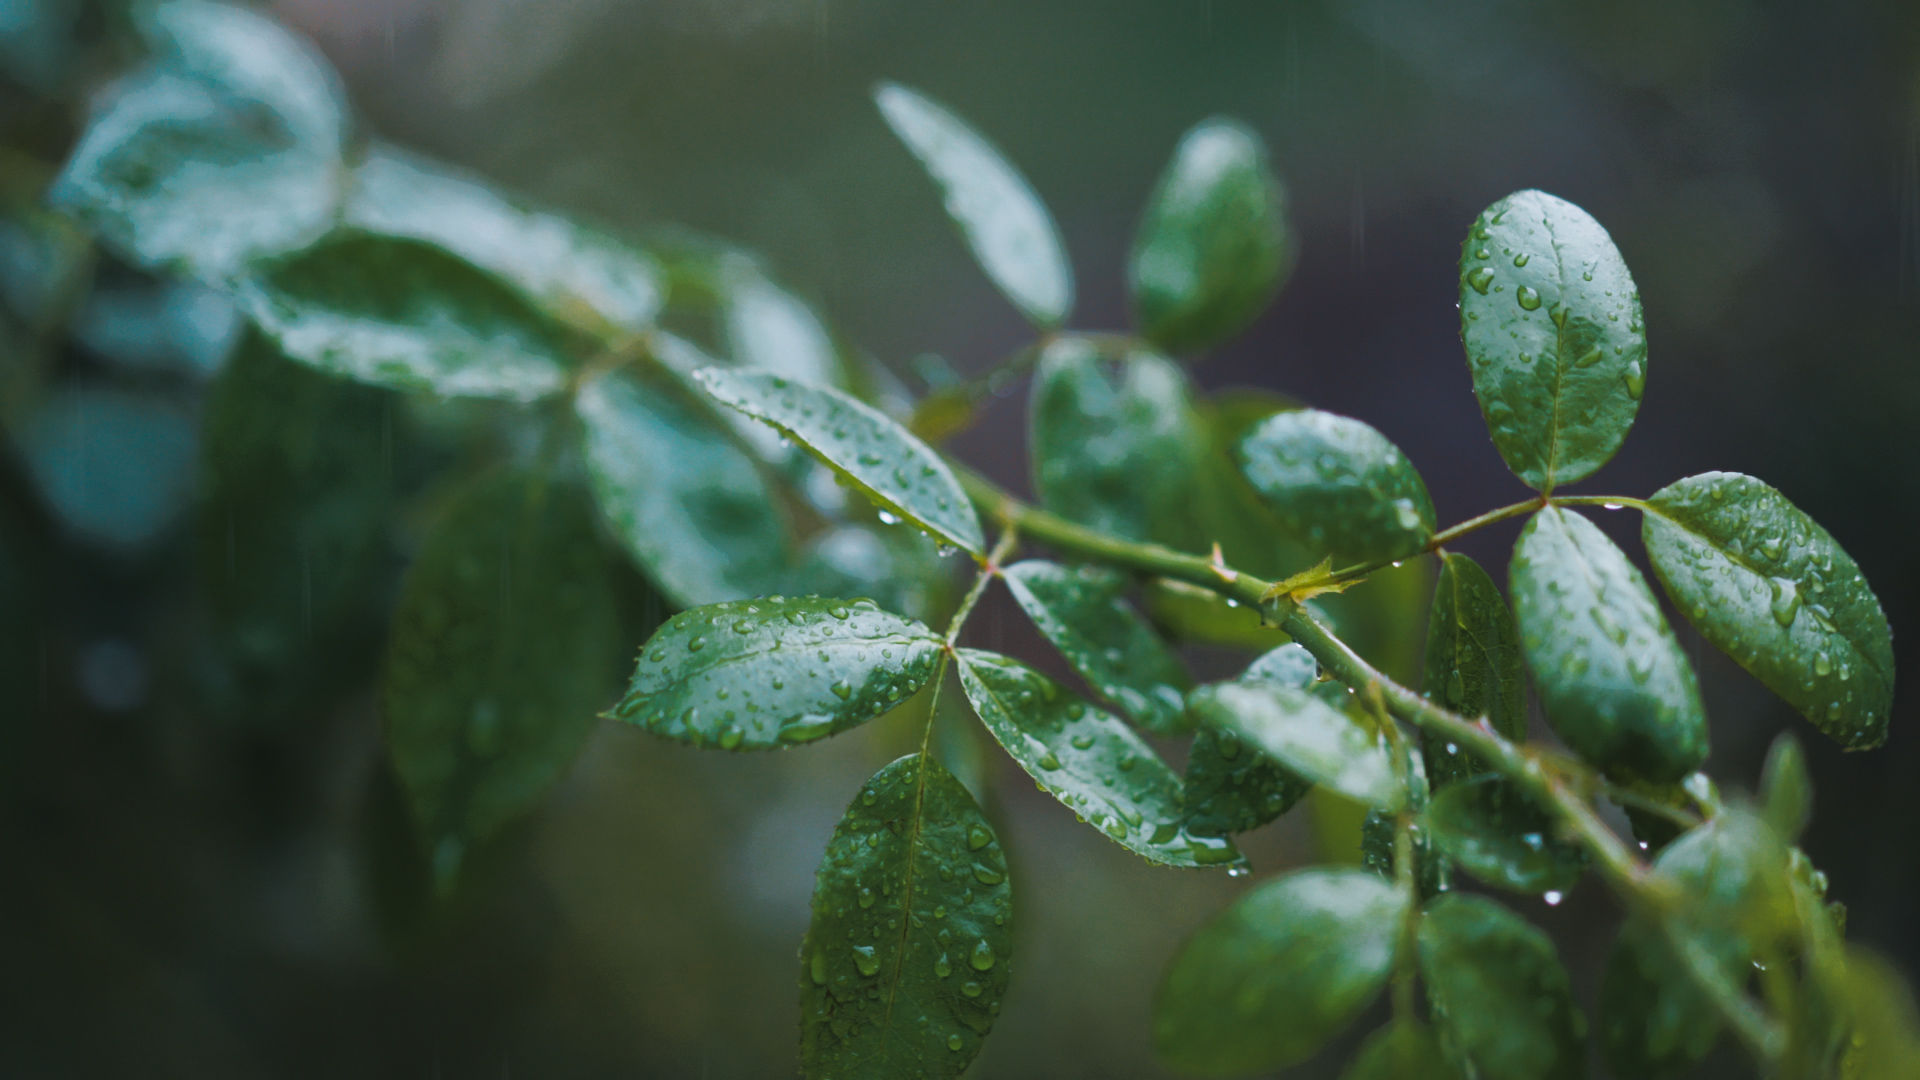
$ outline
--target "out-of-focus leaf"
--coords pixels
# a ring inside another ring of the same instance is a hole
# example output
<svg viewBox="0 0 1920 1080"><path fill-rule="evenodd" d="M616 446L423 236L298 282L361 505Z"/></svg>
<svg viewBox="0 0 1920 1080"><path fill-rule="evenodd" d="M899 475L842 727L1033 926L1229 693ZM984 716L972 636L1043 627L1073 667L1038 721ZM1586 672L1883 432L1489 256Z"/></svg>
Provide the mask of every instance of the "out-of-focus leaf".
<svg viewBox="0 0 1920 1080"><path fill-rule="evenodd" d="M1463 1075L1445 1056L1432 1031L1413 1019L1400 1019L1378 1030L1368 1037L1341 1075L1341 1080L1464 1080Z"/></svg>
<svg viewBox="0 0 1920 1080"><path fill-rule="evenodd" d="M1487 208L1477 219L1462 250L1459 289L1462 333L1476 395L1494 442L1509 468L1527 484L1543 492L1589 477L1615 455L1635 418L1646 376L1647 354L1639 294L1625 263L1604 228L1581 208L1540 191L1517 191Z"/></svg>
<svg viewBox="0 0 1920 1080"><path fill-rule="evenodd" d="M197 440L193 419L178 403L153 394L80 386L63 386L48 394L21 423L14 437L38 491L67 531L89 542L122 551L133 551L156 540L186 512L193 491Z"/></svg>
<svg viewBox="0 0 1920 1080"><path fill-rule="evenodd" d="M567 768L615 688L620 647L618 614L610 599L609 568L597 541L590 501L584 491L540 477L496 473L466 489L438 520L405 578L394 618L383 698L388 745L443 890L453 883L467 854L534 805Z"/></svg>
<svg viewBox="0 0 1920 1080"><path fill-rule="evenodd" d="M1234 732L1303 778L1361 802L1387 810L1398 809L1406 794L1395 776L1389 756L1373 734L1356 724L1350 717L1306 690L1273 683L1222 683L1199 688L1190 700L1190 708L1199 723Z"/></svg>
<svg viewBox="0 0 1920 1080"><path fill-rule="evenodd" d="M947 211L990 279L1038 328L1053 329L1064 323L1072 308L1074 290L1070 263L1051 217L1026 180L987 141L950 112L915 91L894 83L881 83L873 94L886 122L920 162L941 189Z"/></svg>
<svg viewBox="0 0 1920 1080"><path fill-rule="evenodd" d="M888 1080L908 1076L956 1078L976 1056L997 1015L1009 978L1013 942L1007 861L993 831L968 791L936 759L915 754L893 762L871 777L837 826L818 870L809 929L801 950L802 1076L824 1080Z"/></svg>
<svg viewBox="0 0 1920 1080"><path fill-rule="evenodd" d="M1378 431L1360 421L1317 410L1304 409L1274 414L1254 427L1241 442L1239 450L1246 477L1291 535L1303 538L1311 549L1340 562L1403 558L1419 552L1435 530L1435 511L1424 482L1403 453Z"/></svg>
<svg viewBox="0 0 1920 1080"><path fill-rule="evenodd" d="M1256 134L1236 121L1213 117L1185 133L1151 199L1133 245L1127 273L1135 314L1144 336L1171 352L1187 352L1211 347L1244 328L1271 302L1292 262L1293 251L1286 218L1284 191L1269 165L1266 149Z"/></svg>
<svg viewBox="0 0 1920 1080"><path fill-rule="evenodd" d="M1063 337L1046 346L1033 380L1029 419L1035 489L1046 508L1092 528L1136 539L1149 538L1161 522L1184 513L1191 504L1199 438L1184 372L1165 358L1145 350L1134 349L1116 363L1105 359L1095 345L1081 338Z"/></svg>
<svg viewBox="0 0 1920 1080"><path fill-rule="evenodd" d="M653 581L681 607L766 594L780 587L794 559L778 500L760 466L686 396L696 391L657 379L645 382L617 373L590 380L574 402L584 426L584 450L594 494L615 535Z"/></svg>
<svg viewBox="0 0 1920 1080"><path fill-rule="evenodd" d="M1766 820L1780 838L1787 843L1796 840L1810 821L1813 797L1811 780L1804 754L1797 740L1787 733L1782 733L1772 742L1764 764L1759 793Z"/></svg>
<svg viewBox="0 0 1920 1080"><path fill-rule="evenodd" d="M1733 473L1708 473L1682 479L1653 495L1642 532L1655 572L1688 620L1708 639L1848 750L1879 746L1886 738L1895 676L1891 634L1883 609L1857 565L1829 533L1770 486L1750 476Z"/></svg>
<svg viewBox="0 0 1920 1080"><path fill-rule="evenodd" d="M879 609L872 601L777 597L711 604L676 614L642 647L627 695L610 715L676 741L728 750L767 749L813 741L862 724L906 700L933 676L942 644L923 624Z"/></svg>
<svg viewBox="0 0 1920 1080"><path fill-rule="evenodd" d="M983 723L1007 752L1048 792L1111 839L1148 860L1168 866L1194 868L1245 864L1244 857L1228 839L1194 835L1185 829L1180 779L1139 736L1115 716L1090 706L1042 674L1016 660L981 650L963 649L958 652L962 688Z"/></svg>
<svg viewBox="0 0 1920 1080"><path fill-rule="evenodd" d="M1120 596L1122 578L1091 567L1070 568L1040 560L1028 560L1007 568L1004 577L1017 602L1080 675L1103 698L1144 729L1155 734L1173 734L1185 728L1184 695L1193 683L1179 658Z"/></svg>
<svg viewBox="0 0 1920 1080"><path fill-rule="evenodd" d="M1238 682L1271 682L1302 688L1310 687L1318 677L1318 663L1304 647L1290 643L1270 650L1255 659L1241 674Z"/></svg>
<svg viewBox="0 0 1920 1080"><path fill-rule="evenodd" d="M1426 820L1437 843L1454 864L1491 885L1529 894L1563 893L1572 888L1584 871L1585 861L1581 850L1556 839L1548 814L1500 777L1482 776L1442 788L1426 811Z"/></svg>
<svg viewBox="0 0 1920 1080"><path fill-rule="evenodd" d="M651 258L604 233L587 228L554 214L514 204L477 180L391 147L377 146L354 172L352 188L343 212L346 223L370 233L409 238L437 246L495 276L548 315L601 337L649 329L662 301L661 271Z"/></svg>
<svg viewBox="0 0 1920 1080"><path fill-rule="evenodd" d="M286 355L344 377L403 390L527 401L559 391L581 342L504 283L434 245L344 229L297 253L260 263L238 286L240 307Z"/></svg>
<svg viewBox="0 0 1920 1080"><path fill-rule="evenodd" d="M748 265L739 263L728 273L723 312L726 349L736 364L765 370L804 383L828 386L840 382L838 356L832 338L813 311L806 304Z"/></svg>
<svg viewBox="0 0 1920 1080"><path fill-rule="evenodd" d="M1547 935L1487 898L1454 893L1436 899L1423 911L1418 932L1420 966L1442 1042L1472 1066L1473 1074L1491 1080L1577 1080L1586 1076L1585 1020L1573 999L1568 978Z"/></svg>
<svg viewBox="0 0 1920 1080"><path fill-rule="evenodd" d="M955 584L949 563L940 556L935 542L916 531L847 523L812 536L801 556L800 574L807 583L807 591L821 595L869 596L883 607L923 621L934 619L953 598Z"/></svg>
<svg viewBox="0 0 1920 1080"><path fill-rule="evenodd" d="M1527 725L1525 683L1519 634L1513 616L1492 579L1473 559L1459 553L1443 555L1429 620L1422 688L1431 699L1464 716L1486 717L1494 730L1509 740L1524 741ZM1479 766L1455 745L1423 739L1427 770L1437 788L1480 772Z"/></svg>
<svg viewBox="0 0 1920 1080"><path fill-rule="evenodd" d="M697 380L717 401L771 426L800 445L859 488L877 506L968 552L980 554L984 546L977 513L941 456L882 413L840 391L800 383L766 372L708 368L696 373Z"/></svg>
<svg viewBox="0 0 1920 1080"><path fill-rule="evenodd" d="M1181 1073L1202 1076L1229 1076L1276 1070L1309 1057L1376 997L1393 969L1408 897L1364 870L1314 868L1263 883L1201 929L1178 953L1159 989L1154 1009L1154 1043L1161 1061Z"/></svg>
<svg viewBox="0 0 1920 1080"><path fill-rule="evenodd" d="M1511 566L1511 590L1523 646L1549 722L1572 749L1614 778L1674 781L1697 768L1707 754L1707 730L1696 677L1641 574L1590 520L1563 508L1547 507L1534 515L1519 538Z"/></svg>
<svg viewBox="0 0 1920 1080"><path fill-rule="evenodd" d="M1916 1006L1913 990L1889 962L1861 948L1849 949L1846 960L1845 993L1854 1036L1844 1056L1841 1074L1847 1080L1889 1080L1920 1075L1920 1007Z"/></svg>

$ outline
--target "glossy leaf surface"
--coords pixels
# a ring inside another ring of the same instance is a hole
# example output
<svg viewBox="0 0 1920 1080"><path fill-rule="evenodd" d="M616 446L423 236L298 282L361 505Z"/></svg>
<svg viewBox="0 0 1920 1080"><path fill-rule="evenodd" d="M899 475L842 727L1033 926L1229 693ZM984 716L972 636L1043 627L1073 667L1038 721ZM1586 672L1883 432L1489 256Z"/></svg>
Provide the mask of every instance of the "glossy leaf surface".
<svg viewBox="0 0 1920 1080"><path fill-rule="evenodd" d="M1830 535L1771 486L1747 475L1708 472L1681 480L1654 494L1644 522L1644 538L1654 569L1682 612L1700 633L1847 749L1871 748L1885 741L1892 700L1894 662L1889 625L1881 606L1858 566Z"/></svg>
<svg viewBox="0 0 1920 1080"><path fill-rule="evenodd" d="M1422 913L1418 934L1420 967L1442 1041L1486 1080L1574 1080L1586 1076L1585 1020L1574 1001L1568 978L1547 935L1505 908L1485 898L1455 893L1437 898Z"/></svg>
<svg viewBox="0 0 1920 1080"><path fill-rule="evenodd" d="M1706 723L1695 675L1641 574L1598 528L1577 513L1551 506L1535 514L1520 536L1511 566L1513 602L1524 649L1550 723L1571 748L1614 778L1674 781L1697 768L1707 753Z"/></svg>
<svg viewBox="0 0 1920 1080"><path fill-rule="evenodd" d="M1404 791L1394 774L1387 752L1370 733L1343 712L1305 690L1272 683L1224 683L1202 687L1191 697L1190 708L1198 721L1239 735L1304 779L1370 805L1390 810L1404 802Z"/></svg>
<svg viewBox="0 0 1920 1080"><path fill-rule="evenodd" d="M1303 409L1275 414L1253 428L1240 443L1240 456L1247 479L1293 535L1306 539L1310 547L1342 562L1400 558L1419 552L1435 531L1435 511L1423 480L1401 451L1372 427L1354 419L1316 410Z"/></svg>
<svg viewBox="0 0 1920 1080"><path fill-rule="evenodd" d="M1184 826L1181 784L1177 776L1133 730L1115 716L1090 706L1047 677L1016 660L981 650L961 649L958 654L962 687L978 716L999 743L1041 787L1111 839L1152 862L1183 868L1244 865L1244 858L1230 840L1190 834Z"/></svg>
<svg viewBox="0 0 1920 1080"><path fill-rule="evenodd" d="M823 1080L891 1080L901 1076L957 1077L976 1056L997 1015L1009 978L1013 943L1011 893L1006 859L994 832L965 787L935 759L914 754L891 763L868 780L834 831L817 873L810 926L801 950L802 1075Z"/></svg>
<svg viewBox="0 0 1920 1080"><path fill-rule="evenodd" d="M1027 560L1005 569L1004 577L1016 600L1039 629L1098 694L1151 734L1172 734L1184 729L1184 694L1193 684L1181 661L1120 595L1124 579L1093 567L1071 568L1040 560Z"/></svg>
<svg viewBox="0 0 1920 1080"><path fill-rule="evenodd" d="M1450 552L1442 557L1428 623L1422 689L1431 699L1464 716L1486 718L1496 732L1510 740L1524 741L1527 725L1525 679L1519 633L1512 614L1491 577L1471 557ZM1428 773L1437 788L1481 771L1470 756L1440 740L1423 739Z"/></svg>
<svg viewBox="0 0 1920 1080"><path fill-rule="evenodd" d="M1159 989L1154 1010L1154 1043L1160 1059L1173 1070L1196 1076L1229 1076L1276 1070L1309 1057L1378 995L1393 968L1407 903L1406 896L1364 870L1323 868L1301 871L1260 884L1196 933L1176 956Z"/></svg>
<svg viewBox="0 0 1920 1080"><path fill-rule="evenodd" d="M1270 303L1290 266L1294 250L1287 226L1283 189L1270 167L1265 146L1254 132L1233 120L1212 117L1185 133L1155 191L1135 238L1127 271L1136 320L1144 336L1169 352L1187 352L1210 347L1242 330Z"/></svg>
<svg viewBox="0 0 1920 1080"><path fill-rule="evenodd" d="M1574 887L1586 865L1581 850L1556 839L1550 817L1503 778L1483 776L1450 785L1438 792L1426 810L1425 818L1435 842L1455 865L1488 884L1528 894L1563 893Z"/></svg>
<svg viewBox="0 0 1920 1080"><path fill-rule="evenodd" d="M1298 802L1312 785L1233 733L1202 724L1190 744L1185 777L1185 793L1190 830L1211 835L1249 831L1278 818ZM1238 679L1248 683L1270 682L1303 689L1313 684L1318 674L1317 662L1301 646L1290 644L1277 647L1255 659Z"/></svg>
<svg viewBox="0 0 1920 1080"><path fill-rule="evenodd" d="M1606 231L1584 209L1545 193L1531 190L1514 193L1488 207L1477 219L1462 250L1459 291L1462 333L1476 395L1494 442L1509 468L1529 486L1545 492L1590 476L1614 456L1635 419L1647 372L1647 351L1639 295L1625 263Z"/></svg>
<svg viewBox="0 0 1920 1080"><path fill-rule="evenodd" d="M1073 305L1073 284L1070 264L1052 218L1026 180L987 141L949 111L915 91L894 83L883 83L875 89L875 101L889 126L921 163L943 193L945 207L988 277L1035 325L1043 329L1055 329L1065 321Z"/></svg>
<svg viewBox="0 0 1920 1080"><path fill-rule="evenodd" d="M879 508L915 524L948 544L979 555L984 548L978 517L958 481L938 454L882 413L838 390L802 384L767 372L707 368L695 374L700 383L717 401L776 428L858 487Z"/></svg>
<svg viewBox="0 0 1920 1080"><path fill-rule="evenodd" d="M864 723L906 700L934 675L941 640L922 624L881 610L868 601L810 597L769 597L708 605L675 614L642 647L627 694L611 715L661 736L695 745L731 750L767 749L813 741Z"/></svg>

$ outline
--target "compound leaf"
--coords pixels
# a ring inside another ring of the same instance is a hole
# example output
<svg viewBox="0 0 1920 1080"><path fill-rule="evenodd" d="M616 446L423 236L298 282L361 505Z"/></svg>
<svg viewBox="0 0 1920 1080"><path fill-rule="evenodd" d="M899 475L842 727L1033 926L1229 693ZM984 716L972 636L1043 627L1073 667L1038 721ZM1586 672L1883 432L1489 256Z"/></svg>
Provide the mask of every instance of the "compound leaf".
<svg viewBox="0 0 1920 1080"><path fill-rule="evenodd" d="M1424 482L1402 452L1375 429L1358 420L1317 410L1304 409L1274 414L1257 425L1240 441L1240 457L1246 477L1293 535L1306 538L1313 548L1345 562L1401 558L1419 552L1434 534L1435 511Z"/></svg>
<svg viewBox="0 0 1920 1080"><path fill-rule="evenodd" d="M1183 136L1151 199L1134 241L1127 272L1135 316L1144 336L1169 352L1189 352L1211 347L1244 328L1271 302L1290 266L1294 252L1286 218L1284 190L1269 166L1267 151L1257 134L1235 121L1215 117L1201 122Z"/></svg>
<svg viewBox="0 0 1920 1080"><path fill-rule="evenodd" d="M1442 1041L1486 1080L1578 1080L1586 1075L1585 1020L1573 999L1569 979L1556 954L1551 939L1507 909L1486 898L1455 893L1436 898L1422 913L1418 933L1420 967Z"/></svg>
<svg viewBox="0 0 1920 1080"><path fill-rule="evenodd" d="M1519 634L1514 617L1490 576L1471 557L1451 552L1443 555L1429 618L1422 689L1433 700L1464 716L1486 718L1495 731L1510 740L1524 741L1527 725L1525 683ZM1478 765L1460 749L1425 739L1424 748L1428 772L1437 788L1481 771Z"/></svg>
<svg viewBox="0 0 1920 1080"><path fill-rule="evenodd" d="M1044 330L1058 328L1071 312L1074 291L1071 268L1054 222L1028 183L987 141L949 111L915 91L891 82L878 85L874 98L888 125L922 164L942 192L946 209L989 279L1038 327Z"/></svg>
<svg viewBox="0 0 1920 1080"><path fill-rule="evenodd" d="M881 509L915 524L944 542L978 555L984 546L977 514L954 474L938 454L884 414L838 390L799 383L768 372L706 368L694 376L717 401L770 426L803 447L857 487Z"/></svg>
<svg viewBox="0 0 1920 1080"><path fill-rule="evenodd" d="M1192 682L1180 659L1120 596L1122 578L1091 567L1070 568L1040 560L1027 560L1005 569L1004 577L1015 599L1040 630L1097 693L1150 733L1164 735L1176 733L1185 727L1184 697Z"/></svg>
<svg viewBox="0 0 1920 1080"><path fill-rule="evenodd" d="M1709 640L1844 747L1858 750L1880 745L1886 739L1894 675L1891 635L1885 613L1856 563L1825 530L1773 488L1750 476L1716 471L1685 478L1653 494L1642 532L1655 572L1688 620Z"/></svg>
<svg viewBox="0 0 1920 1080"><path fill-rule="evenodd" d="M956 1078L976 1056L993 1023L1008 982L1012 949L1011 896L1007 862L993 830L964 786L935 759L912 754L884 767L867 782L834 831L817 873L810 926L802 946L802 1075L809 1078L890 1080L903 1076Z"/></svg>
<svg viewBox="0 0 1920 1080"><path fill-rule="evenodd" d="M1511 565L1511 589L1523 646L1549 722L1572 749L1614 778L1672 782L1697 768L1707 753L1706 723L1696 678L1641 574L1598 528L1582 516L1555 506L1536 512L1520 536Z"/></svg>
<svg viewBox="0 0 1920 1080"><path fill-rule="evenodd" d="M1549 816L1503 778L1482 775L1441 789L1426 810L1426 821L1435 842L1454 864L1489 884L1523 893L1566 892L1578 881L1586 864L1581 850L1557 839Z"/></svg>
<svg viewBox="0 0 1920 1080"><path fill-rule="evenodd" d="M921 623L879 609L869 600L774 596L756 600L727 601L681 612L667 621L642 647L627 695L609 715L669 739L728 750L758 750L809 742L860 725L901 703L933 677L943 642Z"/></svg>
<svg viewBox="0 0 1920 1080"><path fill-rule="evenodd" d="M1198 722L1237 734L1307 781L1384 810L1398 809L1406 793L1396 778L1389 755L1372 734L1339 709L1303 689L1278 683L1218 683L1200 688L1190 699L1190 708Z"/></svg>
<svg viewBox="0 0 1920 1080"><path fill-rule="evenodd" d="M1154 1043L1161 1061L1184 1074L1222 1076L1271 1071L1307 1058L1374 999L1392 973L1409 897L1362 869L1310 869L1262 883L1198 931L1180 950L1160 986L1154 1008Z"/></svg>
<svg viewBox="0 0 1920 1080"><path fill-rule="evenodd" d="M1152 862L1186 868L1244 865L1244 856L1225 838L1196 836L1185 829L1180 779L1141 737L1115 716L1089 705L1039 672L1014 659L979 650L961 649L958 654L962 688L983 723L1005 750L1049 793L1114 841Z"/></svg>
<svg viewBox="0 0 1920 1080"><path fill-rule="evenodd" d="M1462 333L1475 391L1494 442L1511 471L1543 493L1590 476L1614 456L1635 419L1646 376L1647 354L1639 295L1622 257L1601 225L1579 207L1543 192L1528 190L1500 199L1480 215L1462 249L1459 290Z"/></svg>

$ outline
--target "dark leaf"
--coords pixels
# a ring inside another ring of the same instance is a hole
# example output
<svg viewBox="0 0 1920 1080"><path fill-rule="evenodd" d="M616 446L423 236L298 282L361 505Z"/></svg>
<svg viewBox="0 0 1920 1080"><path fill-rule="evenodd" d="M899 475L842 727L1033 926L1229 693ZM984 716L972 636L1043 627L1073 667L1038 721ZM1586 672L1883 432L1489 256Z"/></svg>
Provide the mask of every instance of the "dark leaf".
<svg viewBox="0 0 1920 1080"><path fill-rule="evenodd" d="M1120 596L1121 578L1090 567L1074 569L1039 560L1028 560L1005 569L1004 578L1020 606L1088 684L1101 696L1144 729L1155 734L1173 734L1185 729L1184 696L1193 683L1179 658Z"/></svg>
<svg viewBox="0 0 1920 1080"><path fill-rule="evenodd" d="M1454 893L1436 899L1424 910L1418 932L1420 967L1442 1041L1486 1080L1577 1080L1586 1076L1585 1021L1572 997L1569 981L1549 937L1500 905L1485 898Z"/></svg>
<svg viewBox="0 0 1920 1080"><path fill-rule="evenodd" d="M1435 511L1423 480L1401 451L1373 428L1357 420L1317 410L1304 409L1275 414L1253 428L1239 444L1245 476L1292 536L1304 538L1311 549L1342 562L1404 558L1420 551L1435 532Z"/></svg>
<svg viewBox="0 0 1920 1080"><path fill-rule="evenodd" d="M1449 552L1442 557L1428 627L1422 690L1433 700L1464 716L1486 718L1496 732L1511 741L1525 741L1527 725L1525 683L1519 634L1513 616L1492 579L1472 558ZM1480 766L1456 746L1423 739L1428 772L1437 788L1480 772Z"/></svg>
<svg viewBox="0 0 1920 1080"><path fill-rule="evenodd" d="M1495 776L1482 776L1442 788L1425 813L1434 840L1454 864L1488 884L1528 894L1563 893L1571 889L1585 869L1583 851L1558 839L1549 815L1506 780Z"/></svg>
<svg viewBox="0 0 1920 1080"><path fill-rule="evenodd" d="M1306 780L1365 803L1387 810L1397 809L1406 798L1387 753L1374 734L1361 727L1353 718L1306 690L1272 683L1223 683L1200 688L1191 699L1190 708L1198 722L1236 734Z"/></svg>

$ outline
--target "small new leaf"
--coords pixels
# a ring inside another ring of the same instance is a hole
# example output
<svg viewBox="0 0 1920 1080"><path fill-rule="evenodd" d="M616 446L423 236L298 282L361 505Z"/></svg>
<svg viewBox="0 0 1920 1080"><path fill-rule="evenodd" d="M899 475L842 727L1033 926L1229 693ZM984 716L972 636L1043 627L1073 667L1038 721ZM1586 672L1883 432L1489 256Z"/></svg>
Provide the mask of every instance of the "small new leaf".
<svg viewBox="0 0 1920 1080"><path fill-rule="evenodd" d="M1039 560L1028 560L1007 568L1004 577L1018 604L1079 674L1103 698L1151 734L1170 735L1186 729L1185 694L1193 683L1180 659L1120 595L1124 578L1092 567L1070 568Z"/></svg>
<svg viewBox="0 0 1920 1080"><path fill-rule="evenodd" d="M1341 581L1332 580L1333 563L1330 555L1311 568L1294 574L1269 586L1261 595L1261 602L1265 604L1284 599L1293 604L1298 604L1319 596L1343 593L1360 579Z"/></svg>
<svg viewBox="0 0 1920 1080"><path fill-rule="evenodd" d="M1422 913L1418 933L1420 967L1442 1041L1484 1080L1578 1080L1586 1076L1585 1020L1573 999L1569 980L1547 935L1490 899L1455 893L1436 898Z"/></svg>
<svg viewBox="0 0 1920 1080"><path fill-rule="evenodd" d="M1420 552L1435 532L1435 510L1423 480L1401 451L1379 432L1361 421L1317 410L1304 409L1275 414L1253 428L1240 443L1239 454L1246 477L1293 535L1312 538L1316 547L1344 560L1365 561L1403 558Z"/></svg>
<svg viewBox="0 0 1920 1080"><path fill-rule="evenodd" d="M677 613L642 647L627 695L609 716L641 726L654 734L699 746L733 750L767 749L813 741L864 723L906 700L933 676L942 644L938 636L920 623L881 610L870 601L776 597L719 603Z"/></svg>
<svg viewBox="0 0 1920 1080"><path fill-rule="evenodd" d="M1354 799L1385 810L1395 810L1404 802L1405 792L1394 773L1388 753L1371 734L1343 712L1305 690L1275 683L1241 683L1215 684L1198 689L1189 704L1198 722L1237 734L1303 778Z"/></svg>

